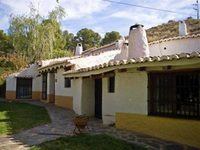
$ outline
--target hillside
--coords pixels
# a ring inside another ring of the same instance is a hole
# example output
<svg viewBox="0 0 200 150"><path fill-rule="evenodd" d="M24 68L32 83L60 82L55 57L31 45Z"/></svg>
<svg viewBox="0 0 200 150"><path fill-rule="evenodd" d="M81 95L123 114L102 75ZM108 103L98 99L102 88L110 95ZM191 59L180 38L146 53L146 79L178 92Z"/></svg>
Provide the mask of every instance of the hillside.
<svg viewBox="0 0 200 150"><path fill-rule="evenodd" d="M180 22L171 20L169 21L167 22L169 23L164 23L164 24L153 27L146 30L148 39L148 42L156 41L157 40L164 39L172 37L178 36L178 29L179 23ZM187 25L188 33L189 34L200 33L200 20L189 18L186 20L185 21Z"/></svg>

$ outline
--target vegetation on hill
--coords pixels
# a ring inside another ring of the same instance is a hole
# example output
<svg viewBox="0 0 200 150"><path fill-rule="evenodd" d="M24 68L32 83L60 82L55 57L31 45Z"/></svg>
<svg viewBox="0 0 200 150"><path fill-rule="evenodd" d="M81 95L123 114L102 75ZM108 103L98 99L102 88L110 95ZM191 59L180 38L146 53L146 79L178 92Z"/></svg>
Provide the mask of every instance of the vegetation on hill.
<svg viewBox="0 0 200 150"><path fill-rule="evenodd" d="M147 34L148 42L156 41L157 40L169 38L173 37L178 36L179 32L178 30L179 26L179 22L178 21L170 20L169 19L168 23L164 23L164 24L153 27L146 30ZM200 20L194 19L193 20L190 16L187 20L185 20L187 27L188 34L200 33Z"/></svg>

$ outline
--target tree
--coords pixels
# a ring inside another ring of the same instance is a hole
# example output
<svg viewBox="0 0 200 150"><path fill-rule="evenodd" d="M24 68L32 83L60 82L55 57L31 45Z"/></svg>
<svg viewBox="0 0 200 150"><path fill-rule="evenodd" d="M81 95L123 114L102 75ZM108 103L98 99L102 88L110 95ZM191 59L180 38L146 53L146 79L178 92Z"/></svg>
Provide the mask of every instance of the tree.
<svg viewBox="0 0 200 150"><path fill-rule="evenodd" d="M3 31L4 30L0 30L0 52L6 53L10 53L14 51L14 48L11 41L10 37L6 35Z"/></svg>
<svg viewBox="0 0 200 150"><path fill-rule="evenodd" d="M49 15L47 19L43 17L42 17L37 13L38 11L33 7L30 8L30 14L28 15L15 16L11 17L10 24L9 33L12 38L13 46L14 46L17 53L18 54L26 57L29 63L34 62L37 60L58 57L53 54L58 54L57 51L63 50L65 45L64 43L65 43L62 36L62 32L60 26L60 21L64 15L64 10L63 8L59 6L49 13ZM55 49L56 53L53 52Z"/></svg>
<svg viewBox="0 0 200 150"><path fill-rule="evenodd" d="M85 28L83 29L82 29L79 31L77 33L75 37L76 43L80 42L80 44L81 42L83 46L83 50L84 50L97 46L99 46L101 38L101 37L98 33L93 31L93 30Z"/></svg>
<svg viewBox="0 0 200 150"><path fill-rule="evenodd" d="M63 36L65 43L64 49L67 50L73 51L76 46L76 42L74 36L74 34L73 33L69 33L66 29L64 32L63 30Z"/></svg>
<svg viewBox="0 0 200 150"><path fill-rule="evenodd" d="M113 32L107 32L101 42L101 45L105 45L113 42L119 39L120 37L120 33L115 31L111 31Z"/></svg>

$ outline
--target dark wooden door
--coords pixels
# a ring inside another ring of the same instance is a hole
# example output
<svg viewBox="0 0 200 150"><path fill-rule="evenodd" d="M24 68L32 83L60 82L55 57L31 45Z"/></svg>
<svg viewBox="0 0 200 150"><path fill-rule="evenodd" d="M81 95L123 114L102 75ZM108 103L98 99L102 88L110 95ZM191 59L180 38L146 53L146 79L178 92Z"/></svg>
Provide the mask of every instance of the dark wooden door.
<svg viewBox="0 0 200 150"><path fill-rule="evenodd" d="M47 99L47 73L43 73L45 74L42 74L42 99L45 100Z"/></svg>
<svg viewBox="0 0 200 150"><path fill-rule="evenodd" d="M102 79L95 79L95 117L101 119L102 119Z"/></svg>
<svg viewBox="0 0 200 150"><path fill-rule="evenodd" d="M17 83L16 94L16 98L19 99L31 99L32 97L32 78L17 78Z"/></svg>

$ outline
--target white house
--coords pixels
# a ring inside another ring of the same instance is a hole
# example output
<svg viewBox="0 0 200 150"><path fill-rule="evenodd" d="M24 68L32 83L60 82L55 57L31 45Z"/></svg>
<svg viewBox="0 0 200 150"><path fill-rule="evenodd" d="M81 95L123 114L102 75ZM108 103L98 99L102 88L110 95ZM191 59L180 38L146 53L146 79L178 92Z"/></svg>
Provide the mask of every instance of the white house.
<svg viewBox="0 0 200 150"><path fill-rule="evenodd" d="M185 34L181 31L181 36L156 41L149 43L147 42L146 33L142 25L135 25L130 28L128 41L123 38L118 41L96 49L88 50L82 52L82 45L79 43L76 48L76 56L41 61L36 64L31 65L20 72L11 75L7 78L6 93L6 99L24 99L22 98L37 99L46 102L54 103L59 106L74 110L78 114L92 116L102 119L104 124L111 124L116 122L116 113L122 112L122 113L166 116L179 117L200 118L200 58L200 34L191 35Z"/></svg>
<svg viewBox="0 0 200 150"><path fill-rule="evenodd" d="M54 103L58 106L73 110L80 115L86 115L102 119L103 124L116 124L116 127L141 132L169 140L176 139L175 141L186 145L188 140L192 141L193 145L199 147L199 121L189 120L192 119L200 119L200 34L188 35L186 26L183 21L179 26L180 36L147 43L146 33L142 25L135 25L130 27L129 36L128 40L122 38L115 42L99 48L82 51L82 45L79 43L76 48L76 56L72 57L67 57L40 61L16 73L10 75L6 80L6 97L8 100L21 99L29 99L40 100L46 103ZM185 118L186 122L178 120L179 117ZM172 134L176 131L177 135L179 130L181 136ZM192 129L190 133L185 132L188 128ZM158 116L162 119L155 118L151 116ZM175 126L183 123L185 126ZM171 120L165 117L176 118ZM162 132L159 130L162 126ZM177 140L174 136L178 136Z"/></svg>

